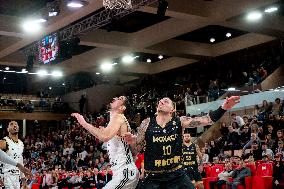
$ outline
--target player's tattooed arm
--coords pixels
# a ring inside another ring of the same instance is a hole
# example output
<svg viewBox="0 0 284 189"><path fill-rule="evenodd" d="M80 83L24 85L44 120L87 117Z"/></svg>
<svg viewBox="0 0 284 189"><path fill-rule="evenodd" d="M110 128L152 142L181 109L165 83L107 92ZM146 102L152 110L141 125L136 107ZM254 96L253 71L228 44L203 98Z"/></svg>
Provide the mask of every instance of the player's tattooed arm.
<svg viewBox="0 0 284 189"><path fill-rule="evenodd" d="M210 117L209 115L205 115L207 116L197 117L193 117L195 118L184 116L183 115L180 119L183 127L186 128L192 128L205 126L214 124L213 123L213 122Z"/></svg>
<svg viewBox="0 0 284 189"><path fill-rule="evenodd" d="M132 153L135 155L137 154L144 148L145 144L145 134L149 124L150 120L149 118L147 119L145 119L138 128L138 131L136 135L134 135L130 133L126 134L125 137L126 141L130 144Z"/></svg>

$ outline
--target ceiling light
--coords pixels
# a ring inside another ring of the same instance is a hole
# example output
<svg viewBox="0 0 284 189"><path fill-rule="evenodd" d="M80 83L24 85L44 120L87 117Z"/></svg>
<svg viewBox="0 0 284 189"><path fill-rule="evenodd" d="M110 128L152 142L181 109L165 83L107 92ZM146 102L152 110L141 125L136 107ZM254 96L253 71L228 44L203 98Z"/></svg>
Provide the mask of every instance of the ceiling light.
<svg viewBox="0 0 284 189"><path fill-rule="evenodd" d="M64 74L60 71L53 71L51 74L52 76L57 77L62 77L63 75Z"/></svg>
<svg viewBox="0 0 284 189"><path fill-rule="evenodd" d="M49 90L53 89L51 88L53 87L49 87Z"/></svg>
<svg viewBox="0 0 284 189"><path fill-rule="evenodd" d="M163 55L159 55L158 57L160 60L163 59Z"/></svg>
<svg viewBox="0 0 284 189"><path fill-rule="evenodd" d="M65 83L62 83L63 86L65 86Z"/></svg>
<svg viewBox="0 0 284 189"><path fill-rule="evenodd" d="M115 62L114 61L113 65L117 65L119 63Z"/></svg>
<svg viewBox="0 0 284 189"><path fill-rule="evenodd" d="M232 36L233 35L229 32L227 33L226 34L227 39L228 38Z"/></svg>
<svg viewBox="0 0 284 189"><path fill-rule="evenodd" d="M254 12L249 13L246 17L248 21L256 21L262 18L262 13L258 11L254 11Z"/></svg>
<svg viewBox="0 0 284 189"><path fill-rule="evenodd" d="M4 69L8 71L10 68L8 67L4 67L6 68Z"/></svg>
<svg viewBox="0 0 284 189"><path fill-rule="evenodd" d="M25 69L22 69L21 72L18 73L27 73L29 72Z"/></svg>
<svg viewBox="0 0 284 189"><path fill-rule="evenodd" d="M46 70L39 70L37 73L37 75L41 76L45 76L49 74L48 73Z"/></svg>
<svg viewBox="0 0 284 189"><path fill-rule="evenodd" d="M13 73L17 71L11 70L7 70L3 72L9 73Z"/></svg>
<svg viewBox="0 0 284 189"><path fill-rule="evenodd" d="M278 10L278 7L271 7L267 8L263 11L266 13L270 13L274 12Z"/></svg>
<svg viewBox="0 0 284 189"><path fill-rule="evenodd" d="M210 42L213 43L215 42L215 38L210 38Z"/></svg>
<svg viewBox="0 0 284 189"><path fill-rule="evenodd" d="M237 89L232 87L230 88L228 88L227 91L235 91Z"/></svg>
<svg viewBox="0 0 284 189"><path fill-rule="evenodd" d="M41 28L41 23L47 22L46 21L46 19L40 18L42 19L32 20L28 20L24 22L22 26L23 26L23 28L26 32L33 33L38 32Z"/></svg>
<svg viewBox="0 0 284 189"><path fill-rule="evenodd" d="M104 63L101 65L101 69L104 71L110 71L112 69L113 65L114 64L108 63Z"/></svg>
<svg viewBox="0 0 284 189"><path fill-rule="evenodd" d="M86 2L81 0L70 0L67 5L68 7L75 8L80 8L84 6L85 3L86 5Z"/></svg>
<svg viewBox="0 0 284 189"><path fill-rule="evenodd" d="M151 59L147 59L147 63L151 63L152 62Z"/></svg>
<svg viewBox="0 0 284 189"><path fill-rule="evenodd" d="M2 79L5 80L7 78L5 77Z"/></svg>
<svg viewBox="0 0 284 189"><path fill-rule="evenodd" d="M49 12L49 17L52 17L57 16L58 12L56 11L52 11L54 12Z"/></svg>
<svg viewBox="0 0 284 189"><path fill-rule="evenodd" d="M96 75L100 75L100 73L98 72L96 72Z"/></svg>
<svg viewBox="0 0 284 189"><path fill-rule="evenodd" d="M131 55L127 55L122 58L122 62L128 64L133 62L135 58L136 57L134 57Z"/></svg>
<svg viewBox="0 0 284 189"><path fill-rule="evenodd" d="M46 19L41 18L37 20L35 20L35 23L43 23L47 21Z"/></svg>

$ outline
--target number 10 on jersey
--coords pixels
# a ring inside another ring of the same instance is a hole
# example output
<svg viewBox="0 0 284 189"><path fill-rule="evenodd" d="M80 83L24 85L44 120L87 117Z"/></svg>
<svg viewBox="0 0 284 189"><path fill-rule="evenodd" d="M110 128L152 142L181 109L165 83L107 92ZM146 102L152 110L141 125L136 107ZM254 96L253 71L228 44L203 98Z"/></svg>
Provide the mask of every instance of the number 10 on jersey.
<svg viewBox="0 0 284 189"><path fill-rule="evenodd" d="M167 146L163 146L163 155L171 155L171 146L169 145Z"/></svg>

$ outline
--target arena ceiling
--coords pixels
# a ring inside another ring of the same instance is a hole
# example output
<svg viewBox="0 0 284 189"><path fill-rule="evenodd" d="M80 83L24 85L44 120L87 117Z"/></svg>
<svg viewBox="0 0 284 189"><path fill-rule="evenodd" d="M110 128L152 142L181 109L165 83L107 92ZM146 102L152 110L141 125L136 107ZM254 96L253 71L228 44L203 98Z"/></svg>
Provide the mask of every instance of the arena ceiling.
<svg viewBox="0 0 284 189"><path fill-rule="evenodd" d="M85 33L80 35L80 44L85 50L78 50L77 54L61 63L54 66L63 70L66 75L78 72L99 72L99 66L102 61L111 59L115 60L124 55L130 53L140 53L139 64L127 65L128 66L120 65L117 69L116 74L122 78L125 82L137 78L137 75L144 74L154 74L196 62L200 60L218 56L261 44L280 38L284 38L284 24L283 11L271 14L266 14L261 21L253 23L245 21L243 18L248 12L257 9L262 9L279 1L273 0L214 0L210 1L200 0L168 0L169 5L165 17L161 18L156 15L157 9L157 5L142 7L137 11L119 20L115 20L112 24L90 32ZM21 23L24 17L30 13L36 12L45 6L46 0L0 0L0 65L20 66L25 67L27 59L21 50L33 42L38 40L43 36L58 30L103 8L102 0L88 0L88 4L80 9L72 10L67 8L62 1L59 16L49 19L43 31L36 35L30 35L23 32L21 28ZM162 54L165 58L150 63L144 62L147 56L157 56ZM232 36L228 38L224 36L226 32L230 32ZM209 42L211 37L217 38L214 43ZM35 64L34 67L39 67L39 64Z"/></svg>

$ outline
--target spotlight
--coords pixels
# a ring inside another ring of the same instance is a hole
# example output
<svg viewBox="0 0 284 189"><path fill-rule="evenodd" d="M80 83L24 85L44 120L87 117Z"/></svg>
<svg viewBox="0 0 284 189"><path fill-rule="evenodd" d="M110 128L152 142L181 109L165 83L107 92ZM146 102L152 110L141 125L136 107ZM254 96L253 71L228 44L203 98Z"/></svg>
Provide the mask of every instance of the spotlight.
<svg viewBox="0 0 284 189"><path fill-rule="evenodd" d="M134 57L130 55L127 55L122 58L122 62L128 64L133 62L135 58Z"/></svg>
<svg viewBox="0 0 284 189"><path fill-rule="evenodd" d="M210 42L213 43L215 42L215 38L210 38Z"/></svg>
<svg viewBox="0 0 284 189"><path fill-rule="evenodd" d="M147 59L147 63L151 63L152 62L151 59Z"/></svg>
<svg viewBox="0 0 284 189"><path fill-rule="evenodd" d="M159 55L158 57L160 60L163 59L163 55Z"/></svg>
<svg viewBox="0 0 284 189"><path fill-rule="evenodd" d="M49 87L49 90L52 90L52 87Z"/></svg>
<svg viewBox="0 0 284 189"><path fill-rule="evenodd" d="M32 20L28 20L24 22L22 26L23 26L23 29L27 32L33 33L38 32L41 28L41 23L47 22L46 21L46 19L40 18L41 19Z"/></svg>
<svg viewBox="0 0 284 189"><path fill-rule="evenodd" d="M158 8L157 11L157 15L161 17L165 16L166 11L168 7L168 3L167 0L159 0Z"/></svg>
<svg viewBox="0 0 284 189"><path fill-rule="evenodd" d="M75 8L80 8L84 6L85 4L86 6L86 1L80 0L70 0L67 5L68 7Z"/></svg>
<svg viewBox="0 0 284 189"><path fill-rule="evenodd" d="M102 70L107 72L112 70L113 65L110 63L103 63L101 66L101 68Z"/></svg>
<svg viewBox="0 0 284 189"><path fill-rule="evenodd" d="M48 75L48 72L45 70L39 70L37 73L37 75L42 76L40 77Z"/></svg>
<svg viewBox="0 0 284 189"><path fill-rule="evenodd" d="M62 83L63 86L65 86L65 83Z"/></svg>
<svg viewBox="0 0 284 189"><path fill-rule="evenodd" d="M256 21L262 18L262 16L263 16L261 12L257 11L256 11L249 13L246 17L248 21Z"/></svg>
<svg viewBox="0 0 284 189"><path fill-rule="evenodd" d="M52 76L57 77L62 77L63 75L64 74L60 71L53 71L51 74Z"/></svg>
<svg viewBox="0 0 284 189"><path fill-rule="evenodd" d="M21 72L15 72L18 73L22 73L20 74L24 73L28 73L29 72L25 69L22 69Z"/></svg>
<svg viewBox="0 0 284 189"><path fill-rule="evenodd" d="M7 72L10 68L9 67L5 67L5 69Z"/></svg>
<svg viewBox="0 0 284 189"><path fill-rule="evenodd" d="M270 7L268 8L267 8L263 11L266 13L272 13L278 10L278 7Z"/></svg>
<svg viewBox="0 0 284 189"><path fill-rule="evenodd" d="M227 39L228 38L232 36L233 35L229 32L227 33L226 34Z"/></svg>

